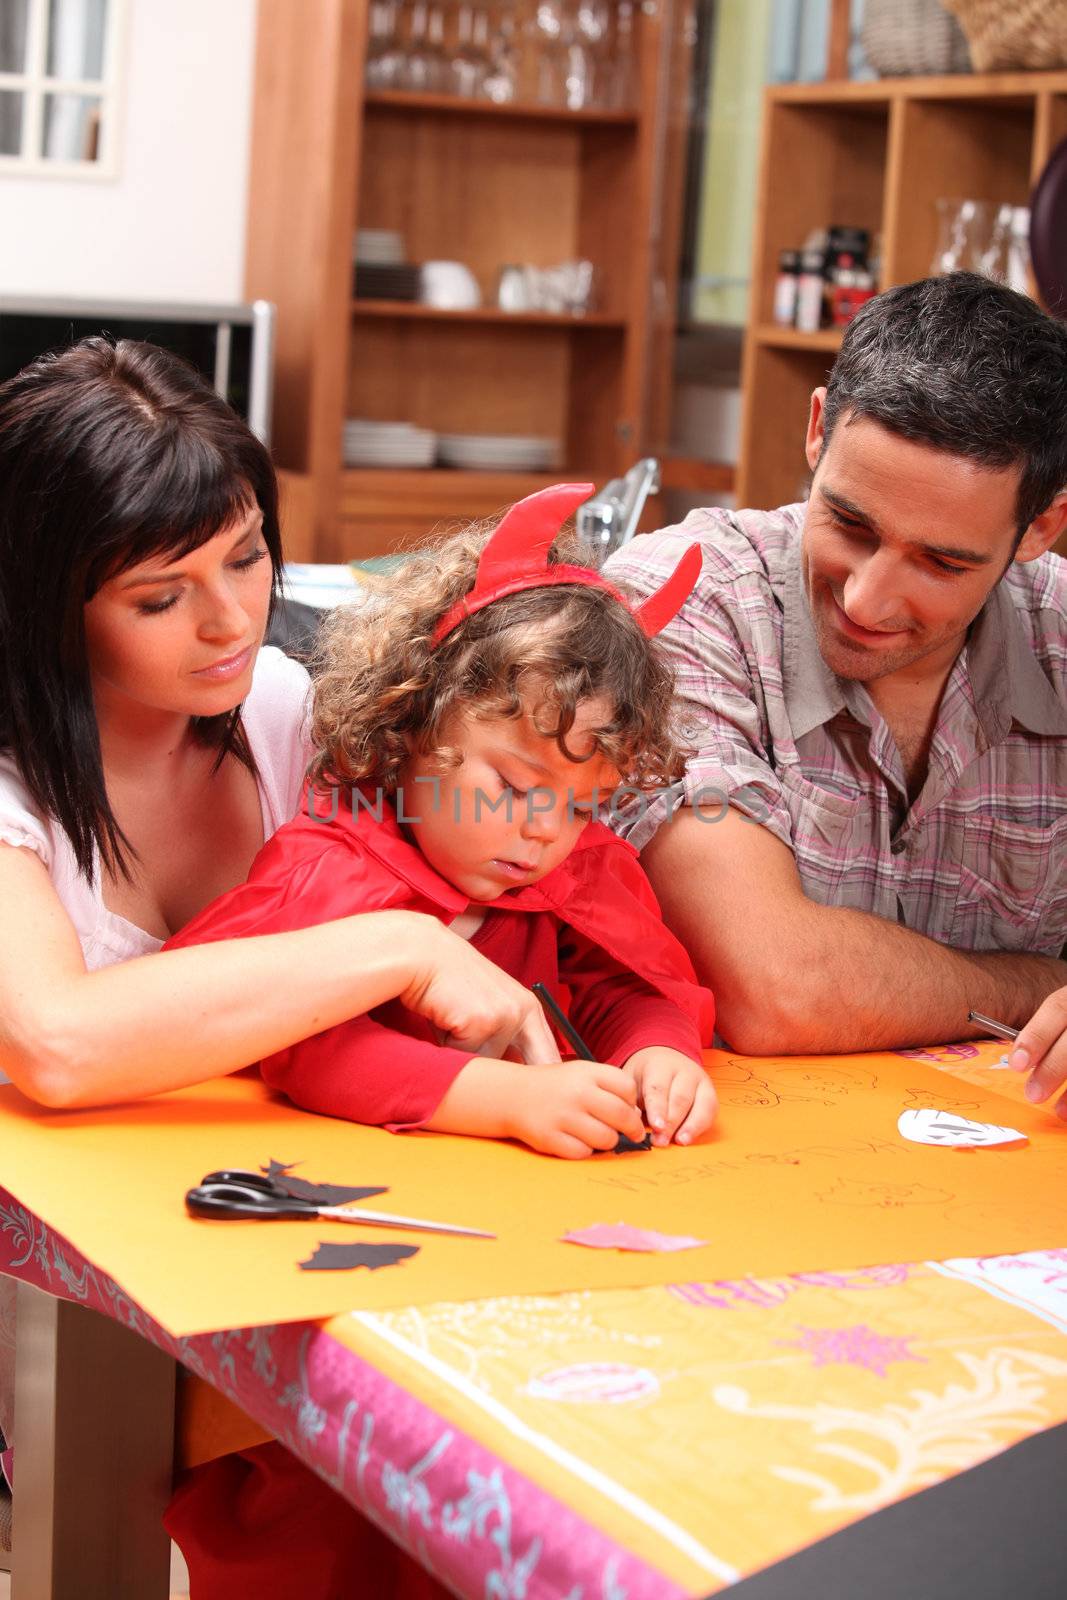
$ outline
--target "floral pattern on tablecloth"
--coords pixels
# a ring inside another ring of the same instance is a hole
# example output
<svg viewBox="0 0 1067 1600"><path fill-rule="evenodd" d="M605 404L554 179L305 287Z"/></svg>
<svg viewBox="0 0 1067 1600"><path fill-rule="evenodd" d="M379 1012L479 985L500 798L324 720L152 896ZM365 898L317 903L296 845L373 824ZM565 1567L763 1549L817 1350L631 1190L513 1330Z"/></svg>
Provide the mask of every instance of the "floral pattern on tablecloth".
<svg viewBox="0 0 1067 1600"><path fill-rule="evenodd" d="M1066 1250L937 1266L924 1264L550 1296L526 1296L348 1314L330 1322L334 1336L533 1479L573 1505L614 1540L697 1595L706 1595L865 1515L982 1461L1021 1439L1067 1419L1067 1254Z"/></svg>
<svg viewBox="0 0 1067 1600"><path fill-rule="evenodd" d="M103 1273L0 1188L0 1272L110 1316L174 1356L184 1366L219 1389L265 1427L465 1600L681 1600L685 1590L612 1542L556 1498L542 1490L345 1347L316 1323L267 1326L180 1338L168 1334Z"/></svg>

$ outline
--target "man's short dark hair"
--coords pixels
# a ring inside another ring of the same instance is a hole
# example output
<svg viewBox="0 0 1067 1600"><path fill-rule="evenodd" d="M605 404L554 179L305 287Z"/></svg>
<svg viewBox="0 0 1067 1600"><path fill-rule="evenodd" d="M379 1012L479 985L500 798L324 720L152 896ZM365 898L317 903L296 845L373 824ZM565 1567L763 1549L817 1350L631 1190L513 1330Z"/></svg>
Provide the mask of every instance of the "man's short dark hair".
<svg viewBox="0 0 1067 1600"><path fill-rule="evenodd" d="M849 326L828 382L824 413L825 440L842 419L866 417L901 436L994 468L1022 466L1017 499L1017 530L1019 537L1067 483L1067 329L1025 296L978 275L960 272L894 287L870 301Z"/></svg>

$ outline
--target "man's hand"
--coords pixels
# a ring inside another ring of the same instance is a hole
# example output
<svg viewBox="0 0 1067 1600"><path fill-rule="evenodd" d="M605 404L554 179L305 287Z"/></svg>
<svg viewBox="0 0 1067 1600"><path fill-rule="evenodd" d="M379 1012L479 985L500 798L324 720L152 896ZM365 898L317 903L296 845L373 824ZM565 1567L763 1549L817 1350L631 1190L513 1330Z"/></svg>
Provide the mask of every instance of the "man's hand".
<svg viewBox="0 0 1067 1600"><path fill-rule="evenodd" d="M1016 1071L1029 1071L1031 1075L1025 1090L1027 1099L1036 1102L1045 1101L1062 1089L1067 1079L1067 986L1055 991L1043 1002L1030 1020L1021 1030L1012 1048L1008 1064ZM1056 1114L1067 1122L1067 1094L1062 1094L1055 1106Z"/></svg>
<svg viewBox="0 0 1067 1600"><path fill-rule="evenodd" d="M647 1047L636 1052L624 1063L623 1072L632 1079L655 1147L667 1146L673 1141L681 1145L691 1143L711 1126L717 1110L717 1098L710 1079L703 1068L679 1052L665 1047Z"/></svg>

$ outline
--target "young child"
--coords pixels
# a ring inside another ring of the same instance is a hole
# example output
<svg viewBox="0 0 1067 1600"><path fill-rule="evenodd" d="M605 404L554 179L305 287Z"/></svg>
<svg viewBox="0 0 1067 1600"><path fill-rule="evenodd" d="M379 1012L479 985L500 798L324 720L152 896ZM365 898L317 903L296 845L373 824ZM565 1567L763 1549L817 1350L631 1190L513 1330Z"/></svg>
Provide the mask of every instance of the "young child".
<svg viewBox="0 0 1067 1600"><path fill-rule="evenodd" d="M413 558L400 570L380 606L336 613L329 625L316 690L313 740L318 750L304 812L273 835L254 863L248 882L217 900L169 942L173 946L297 928L365 909L427 912L468 937L484 955L527 985L540 979L564 1006L597 1061L507 1060L508 1038L462 1042L439 1037L397 998L262 1061L263 1077L302 1107L360 1121L520 1139L541 1152L576 1158L643 1136L642 1112L657 1145L695 1140L713 1121L716 1099L700 1058L712 1035L713 1007L681 947L667 931L633 850L593 816L625 784L638 804L641 792L679 778L684 760L672 733L673 683L651 640L688 596L701 566L694 547L662 590L637 609L594 571L551 559L560 525L591 491L586 484L546 489L513 507L489 539L473 532ZM423 1600L445 1593L281 1448L268 1444L215 1460L186 1474L168 1512L167 1526L187 1557L194 1596L217 1600L268 1592L324 1600L338 1592Z"/></svg>
<svg viewBox="0 0 1067 1600"><path fill-rule="evenodd" d="M260 1063L265 1080L305 1108L364 1122L520 1139L539 1151L576 1158L643 1135L642 1111L657 1145L688 1142L709 1127L716 1102L700 1056L712 1033L712 997L698 986L685 953L664 926L633 850L593 816L625 786L631 799L680 777L683 757L672 735L672 681L651 640L690 592L701 562L694 547L661 592L636 611L596 572L550 559L560 524L591 491L562 484L513 506L490 538L471 534L415 557L401 569L380 606L334 614L316 687L313 739L317 749L306 811L277 832L257 858L247 882L211 905L170 942L172 946L299 927L365 909L426 911L465 934L485 956L526 985L540 979L566 1008L596 1060L534 1063L502 1059L507 1039L459 1049L397 1000L298 1043Z"/></svg>

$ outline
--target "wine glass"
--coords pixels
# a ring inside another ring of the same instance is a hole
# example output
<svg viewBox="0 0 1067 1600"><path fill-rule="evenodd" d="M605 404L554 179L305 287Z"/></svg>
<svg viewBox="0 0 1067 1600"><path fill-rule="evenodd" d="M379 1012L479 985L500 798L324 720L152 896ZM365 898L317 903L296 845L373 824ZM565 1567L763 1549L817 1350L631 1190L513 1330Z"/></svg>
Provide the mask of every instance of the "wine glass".
<svg viewBox="0 0 1067 1600"><path fill-rule="evenodd" d="M398 42L398 0L371 0L369 19L369 35L365 71L365 79L368 87L387 88L395 86L400 80L403 63L403 55Z"/></svg>

